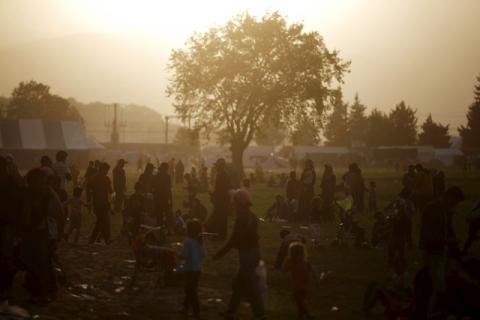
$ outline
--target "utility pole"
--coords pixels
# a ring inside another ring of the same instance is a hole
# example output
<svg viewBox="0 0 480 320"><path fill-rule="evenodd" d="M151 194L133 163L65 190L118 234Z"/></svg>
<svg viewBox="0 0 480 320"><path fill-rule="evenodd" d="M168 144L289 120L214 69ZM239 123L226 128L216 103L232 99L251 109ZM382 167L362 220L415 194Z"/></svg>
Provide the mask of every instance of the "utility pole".
<svg viewBox="0 0 480 320"><path fill-rule="evenodd" d="M117 112L117 104L114 104L114 116L112 124L111 140L111 144L116 147L119 143L119 138Z"/></svg>
<svg viewBox="0 0 480 320"><path fill-rule="evenodd" d="M118 104L114 104L113 107L114 107L113 111L114 111L113 117L113 121L111 123L107 122L106 121L105 125L109 130L111 127L110 140L112 146L118 146L120 142L120 139L119 128L123 128L125 133L126 122L119 122L118 117Z"/></svg>

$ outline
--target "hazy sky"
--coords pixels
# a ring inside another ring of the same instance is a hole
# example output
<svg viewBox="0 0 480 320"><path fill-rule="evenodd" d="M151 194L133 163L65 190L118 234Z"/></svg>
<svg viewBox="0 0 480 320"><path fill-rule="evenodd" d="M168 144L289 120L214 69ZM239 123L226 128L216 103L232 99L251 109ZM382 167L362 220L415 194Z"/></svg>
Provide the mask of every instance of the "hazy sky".
<svg viewBox="0 0 480 320"><path fill-rule="evenodd" d="M480 0L273 0L218 0L132 1L110 0L0 0L0 50L43 39L66 36L81 33L113 33L123 36L155 39L158 46L168 50L181 46L192 32L205 30L209 27L223 22L234 14L248 10L257 15L276 10L286 15L289 21L304 21L307 29L318 30L324 37L328 47L340 50L342 57L352 61L351 72L347 77L344 87L346 99L351 101L355 92L359 93L361 100L371 108L376 107L386 111L403 99L417 110L421 119L431 112L434 118L456 126L464 122L466 110L472 99L472 90L476 75L480 73ZM159 84L158 97L149 92L133 96L126 90L111 90L118 96L117 101L144 103L156 108L163 113L171 113L171 107L164 103L160 104L165 83ZM91 90L87 85L75 91L57 93L68 96L72 95L84 101L102 100L111 97L103 95L99 90ZM138 77L135 84L141 89L144 78ZM50 83L54 92L62 88L60 84Z"/></svg>

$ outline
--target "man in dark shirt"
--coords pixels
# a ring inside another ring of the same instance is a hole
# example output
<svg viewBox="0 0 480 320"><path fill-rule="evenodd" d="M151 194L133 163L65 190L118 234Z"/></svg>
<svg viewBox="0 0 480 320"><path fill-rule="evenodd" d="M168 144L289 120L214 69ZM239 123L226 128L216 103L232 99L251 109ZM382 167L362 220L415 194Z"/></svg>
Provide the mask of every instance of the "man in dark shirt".
<svg viewBox="0 0 480 320"><path fill-rule="evenodd" d="M17 184L14 177L10 175L7 169L7 161L4 157L0 156L0 202L2 206L0 210L0 301L6 300L11 293L10 290L12 286L15 273L14 254L15 250L14 241L15 232L18 228L19 217L21 210L21 189Z"/></svg>
<svg viewBox="0 0 480 320"><path fill-rule="evenodd" d="M217 233L219 239L225 239L227 234L227 220L230 207L230 194L229 194L231 187L230 177L226 171L226 163L224 159L221 158L216 161L216 178L214 190L211 196L213 205L213 211L210 218L208 228L209 232Z"/></svg>
<svg viewBox="0 0 480 320"><path fill-rule="evenodd" d="M424 265L432 281L432 294L430 298L428 309L428 318L434 316L441 311L441 306L444 302L446 290L446 268L447 256L458 250L455 233L452 224L452 219L454 210L460 202L464 200L464 195L460 188L453 186L448 189L441 198L430 203L424 208L422 216L420 235L420 247L423 251Z"/></svg>
<svg viewBox="0 0 480 320"><path fill-rule="evenodd" d="M297 179L296 172L291 170L289 178L286 185L286 194L287 202L290 203L293 199L298 200L299 196L300 186L299 180Z"/></svg>
<svg viewBox="0 0 480 320"><path fill-rule="evenodd" d="M153 181L153 194L154 198L155 214L157 218L157 225L162 226L166 225L167 227L172 228L173 226L172 207L172 186L171 177L169 173L169 163L164 162L159 166L158 172Z"/></svg>
<svg viewBox="0 0 480 320"><path fill-rule="evenodd" d="M112 172L113 186L115 194L114 211L117 212L121 211L125 200L126 182L126 176L124 168L126 161L123 159L119 159L115 167Z"/></svg>
<svg viewBox="0 0 480 320"><path fill-rule="evenodd" d="M107 175L110 167L107 163L101 163L99 166L99 170L97 174L89 180L89 187L92 192L93 206L94 213L96 217L96 222L90 238L90 243L94 243L100 234L103 237L106 244L110 243L110 196L112 192L112 187L110 179Z"/></svg>
<svg viewBox="0 0 480 320"><path fill-rule="evenodd" d="M243 189L238 189L233 196L233 204L237 217L234 226L232 235L226 244L214 257L215 260L219 259L232 249L237 249L239 254L239 269L237 274L233 281L232 290L232 295L229 304L227 314L227 319L234 319L235 314L240 304L244 299L250 303L255 317L255 319L264 319L265 315L263 298L260 285L259 277L255 271L260 261L258 226L258 219L255 214L251 212L250 207L251 205L249 193Z"/></svg>

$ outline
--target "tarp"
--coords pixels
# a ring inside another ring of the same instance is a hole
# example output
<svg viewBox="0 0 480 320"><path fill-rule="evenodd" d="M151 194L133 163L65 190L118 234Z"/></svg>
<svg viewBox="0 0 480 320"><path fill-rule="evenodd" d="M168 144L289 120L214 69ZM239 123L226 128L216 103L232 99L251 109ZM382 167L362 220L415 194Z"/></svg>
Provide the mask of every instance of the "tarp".
<svg viewBox="0 0 480 320"><path fill-rule="evenodd" d="M82 125L78 122L74 121L61 121L34 119L4 119L0 121L0 148L4 150L80 150L99 149L104 147L97 143L86 138Z"/></svg>

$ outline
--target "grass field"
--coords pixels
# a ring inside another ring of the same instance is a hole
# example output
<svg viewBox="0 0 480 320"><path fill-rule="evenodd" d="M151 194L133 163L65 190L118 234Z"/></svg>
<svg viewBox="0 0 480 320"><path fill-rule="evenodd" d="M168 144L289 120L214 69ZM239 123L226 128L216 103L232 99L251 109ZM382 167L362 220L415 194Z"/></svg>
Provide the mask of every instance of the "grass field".
<svg viewBox="0 0 480 320"><path fill-rule="evenodd" d="M133 271L132 256L125 239L119 237L120 216L113 216L113 234L116 239L110 246L86 245L88 235L92 228L93 216L86 212L80 245L62 243L60 250L61 257L68 275L68 285L62 288L58 300L47 307L30 309L32 313L45 314L67 319L185 319L179 312L183 295L181 286L153 289L154 274L144 274L137 288L128 290L128 278ZM361 308L363 293L369 281L383 279L388 273L385 261L385 252L371 249L335 248L329 245L335 235L336 225L324 225L322 231L323 245L318 249L309 248L309 256L317 273L326 273L318 288L312 288L308 304L318 319L362 319ZM220 261L212 261L211 256L220 247L221 243L206 241L207 257L201 283L201 296L204 319L221 319L218 312L223 311L230 295L230 284L238 264L236 252L232 252ZM279 244L278 232L283 225L264 222L260 224L261 249L262 257L269 267L267 308L269 319L296 319L296 313L291 296L288 275L271 270ZM452 171L447 173L447 185L459 185L464 189L467 199L460 207L455 222L455 226L459 240L463 242L466 228L463 215L480 196L480 176L478 172L468 173ZM367 181L373 179L377 182L379 207L385 206L400 189L400 178L403 173L390 170L367 170L363 172ZM253 211L261 218L276 194L284 194L281 188L269 188L264 184L252 185ZM408 252L410 269L413 274L420 262L418 250ZM181 186L175 186L175 208L179 208L186 195ZM364 214L358 218L369 236L373 218ZM298 225L290 224L292 231L305 234L309 238L308 231ZM252 319L247 307L241 310L239 319ZM381 309L376 309L370 319L382 319ZM129 172L129 192L137 175ZM414 223L414 238L418 232L418 215ZM210 207L207 195L203 194L199 197ZM336 175L340 176L344 171L337 168ZM472 251L479 254L479 246L475 246Z"/></svg>

